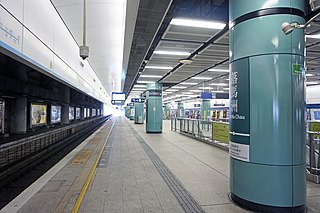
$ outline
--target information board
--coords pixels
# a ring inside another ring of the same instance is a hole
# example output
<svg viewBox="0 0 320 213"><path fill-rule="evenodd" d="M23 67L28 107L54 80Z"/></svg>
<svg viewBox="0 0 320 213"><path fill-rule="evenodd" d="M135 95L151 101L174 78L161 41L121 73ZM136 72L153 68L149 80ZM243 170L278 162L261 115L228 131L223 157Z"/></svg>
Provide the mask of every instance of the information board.
<svg viewBox="0 0 320 213"><path fill-rule="evenodd" d="M212 132L214 140L216 140L222 142L229 143L229 124L225 123L215 123L217 122L213 123L213 127Z"/></svg>

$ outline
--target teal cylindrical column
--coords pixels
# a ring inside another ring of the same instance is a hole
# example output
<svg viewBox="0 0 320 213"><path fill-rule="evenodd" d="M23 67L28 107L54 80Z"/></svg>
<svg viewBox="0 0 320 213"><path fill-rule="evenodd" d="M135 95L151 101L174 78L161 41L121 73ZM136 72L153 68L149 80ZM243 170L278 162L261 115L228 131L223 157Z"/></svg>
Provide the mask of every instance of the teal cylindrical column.
<svg viewBox="0 0 320 213"><path fill-rule="evenodd" d="M202 99L201 106L201 115L200 113L201 120L206 120L210 120L210 100L208 99ZM209 116L209 119L208 118Z"/></svg>
<svg viewBox="0 0 320 213"><path fill-rule="evenodd" d="M134 121L135 124L143 124L144 122L144 103L135 103L134 106L134 110L135 114Z"/></svg>
<svg viewBox="0 0 320 213"><path fill-rule="evenodd" d="M304 25L305 0L280 0L276 1L250 0L229 0L230 27L229 33L230 39L230 171L230 186L232 199L240 205L258 212L303 212L305 208L306 197L305 150L305 122L304 117L305 95L304 51L305 47L304 30L294 30L290 35L284 35L281 29L282 22L296 22Z"/></svg>
<svg viewBox="0 0 320 213"><path fill-rule="evenodd" d="M162 131L162 84L156 83L148 83L147 85L146 100L146 132L149 133L161 133Z"/></svg>
<svg viewBox="0 0 320 213"><path fill-rule="evenodd" d="M177 108L177 117L180 118L184 118L185 112L184 107L184 103L180 101L178 101Z"/></svg>
<svg viewBox="0 0 320 213"><path fill-rule="evenodd" d="M135 112L135 106L134 108L135 103L131 103L130 108L130 113L129 118L130 120L134 120Z"/></svg>

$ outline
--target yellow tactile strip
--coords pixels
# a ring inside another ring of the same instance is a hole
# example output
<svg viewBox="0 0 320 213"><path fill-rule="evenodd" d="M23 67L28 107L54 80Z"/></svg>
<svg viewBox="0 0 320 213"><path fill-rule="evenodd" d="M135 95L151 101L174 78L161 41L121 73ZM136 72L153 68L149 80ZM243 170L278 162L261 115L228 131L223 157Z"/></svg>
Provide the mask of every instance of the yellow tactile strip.
<svg viewBox="0 0 320 213"><path fill-rule="evenodd" d="M73 165L76 166L81 165L82 168L80 173L78 175L69 189L63 197L54 211L56 213L60 213L65 211L67 206L71 206L73 207L76 203L77 199L74 199L74 195L78 197L82 190L90 173L95 164L95 161L100 152L101 149L103 148L106 141L111 131L114 120L112 119L108 121L107 121L106 125L100 130L101 131L94 136L88 143L85 147L86 150L87 146L92 147L92 145L95 145L95 148L92 148L92 152L87 160L85 164L83 164ZM94 140L95 142L93 143L89 143ZM100 136L104 135L104 137ZM71 212L71 209L70 211L67 212ZM99 140L96 139L99 138ZM70 162L69 165L71 165Z"/></svg>

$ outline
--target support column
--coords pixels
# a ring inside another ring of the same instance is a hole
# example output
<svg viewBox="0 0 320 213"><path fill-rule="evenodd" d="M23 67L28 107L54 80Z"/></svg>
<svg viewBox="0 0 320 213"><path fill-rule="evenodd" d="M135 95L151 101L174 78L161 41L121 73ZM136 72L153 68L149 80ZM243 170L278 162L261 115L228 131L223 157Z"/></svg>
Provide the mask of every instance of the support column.
<svg viewBox="0 0 320 213"><path fill-rule="evenodd" d="M13 100L10 104L10 129L9 133L12 134L25 134L27 129L27 98L25 97L17 97L17 98Z"/></svg>
<svg viewBox="0 0 320 213"><path fill-rule="evenodd" d="M185 114L184 105L185 104L180 101L178 101L178 105L177 108L178 112L178 116L176 117L180 118L184 118L185 116L184 117Z"/></svg>
<svg viewBox="0 0 320 213"><path fill-rule="evenodd" d="M305 39L303 30L294 30L290 35L284 35L281 29L282 22L296 22L304 25L305 0L262 1L236 0L229 0L230 28L229 32L230 40L230 157L230 187L232 199L241 206L260 212L303 212L305 208L306 197L305 144L305 127L304 108L305 104L304 67L304 59Z"/></svg>
<svg viewBox="0 0 320 213"><path fill-rule="evenodd" d="M84 112L85 108L81 106L80 108L79 106L80 110L80 120L84 120L85 119L84 114Z"/></svg>
<svg viewBox="0 0 320 213"><path fill-rule="evenodd" d="M200 118L202 120L210 120L210 100L208 99L202 99L201 105L201 109Z"/></svg>
<svg viewBox="0 0 320 213"><path fill-rule="evenodd" d="M134 123L137 124L143 124L144 122L144 103L134 103L134 114L135 112L134 119Z"/></svg>
<svg viewBox="0 0 320 213"><path fill-rule="evenodd" d="M162 133L162 84L156 83L149 83L147 84L147 88L146 113L146 132L149 133Z"/></svg>
<svg viewBox="0 0 320 213"><path fill-rule="evenodd" d="M70 120L69 122L69 115L70 93L70 88L66 86L64 86L63 92L62 97L63 95L63 100L64 104L61 107L61 120L62 124L69 124Z"/></svg>

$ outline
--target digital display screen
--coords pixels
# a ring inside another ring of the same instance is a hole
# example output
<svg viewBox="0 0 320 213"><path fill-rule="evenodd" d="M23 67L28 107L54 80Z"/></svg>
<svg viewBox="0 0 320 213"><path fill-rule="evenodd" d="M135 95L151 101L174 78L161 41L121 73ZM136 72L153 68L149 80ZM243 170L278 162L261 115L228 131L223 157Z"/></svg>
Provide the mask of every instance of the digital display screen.
<svg viewBox="0 0 320 213"><path fill-rule="evenodd" d="M31 105L31 126L47 125L47 105L43 104L39 104L33 103Z"/></svg>
<svg viewBox="0 0 320 213"><path fill-rule="evenodd" d="M51 123L53 124L62 122L61 121L61 106L56 106L52 105L51 108Z"/></svg>
<svg viewBox="0 0 320 213"><path fill-rule="evenodd" d="M119 92L112 92L112 100L117 101L125 101L125 93Z"/></svg>
<svg viewBox="0 0 320 213"><path fill-rule="evenodd" d="M81 109L80 108L76 108L76 119L80 119L81 113Z"/></svg>
<svg viewBox="0 0 320 213"><path fill-rule="evenodd" d="M3 132L4 130L4 101L2 100L0 100L0 132Z"/></svg>
<svg viewBox="0 0 320 213"><path fill-rule="evenodd" d="M96 116L96 109L92 109L92 117Z"/></svg>
<svg viewBox="0 0 320 213"><path fill-rule="evenodd" d="M75 108L73 107L69 107L69 120L74 120L75 116L74 118L75 112Z"/></svg>

